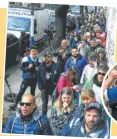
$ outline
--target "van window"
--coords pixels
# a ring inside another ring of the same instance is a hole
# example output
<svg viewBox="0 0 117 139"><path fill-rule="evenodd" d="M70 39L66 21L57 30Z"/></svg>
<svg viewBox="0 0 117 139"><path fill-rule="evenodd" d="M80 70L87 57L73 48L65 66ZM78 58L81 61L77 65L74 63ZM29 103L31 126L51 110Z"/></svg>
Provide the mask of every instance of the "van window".
<svg viewBox="0 0 117 139"><path fill-rule="evenodd" d="M7 30L20 31L22 31L29 32L30 30L31 21L30 18L20 17L12 16L8 16L8 23Z"/></svg>
<svg viewBox="0 0 117 139"><path fill-rule="evenodd" d="M55 22L55 14L51 14L49 18L49 22L50 24L54 24Z"/></svg>

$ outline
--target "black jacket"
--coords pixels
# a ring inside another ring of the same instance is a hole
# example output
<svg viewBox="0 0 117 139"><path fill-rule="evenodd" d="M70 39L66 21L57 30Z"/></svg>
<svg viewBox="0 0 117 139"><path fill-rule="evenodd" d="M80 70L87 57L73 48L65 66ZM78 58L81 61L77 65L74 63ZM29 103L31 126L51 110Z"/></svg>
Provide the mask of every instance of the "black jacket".
<svg viewBox="0 0 117 139"><path fill-rule="evenodd" d="M38 86L40 90L45 89L46 89L46 70L45 72L46 65L44 61L41 65L40 63L39 69L38 67L37 78ZM52 83L51 89L53 90L55 87L59 77L59 73L58 75L59 72L55 63L53 61L52 66L52 81L51 85Z"/></svg>

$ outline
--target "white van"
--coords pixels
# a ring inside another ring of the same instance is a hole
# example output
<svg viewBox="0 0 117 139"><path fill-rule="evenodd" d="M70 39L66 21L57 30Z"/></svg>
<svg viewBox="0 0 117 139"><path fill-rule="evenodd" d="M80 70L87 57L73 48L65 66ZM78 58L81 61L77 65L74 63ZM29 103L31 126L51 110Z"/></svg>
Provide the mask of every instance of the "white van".
<svg viewBox="0 0 117 139"><path fill-rule="evenodd" d="M19 38L22 30L23 31L24 31L29 34L31 33L31 9L27 8L9 8L8 11L8 19L7 32L10 33L14 34L17 38ZM34 38L36 42L37 42L44 37L44 30L47 29L48 29L49 21L49 15L46 10L42 9L43 10L34 10L34 31L35 29Z"/></svg>

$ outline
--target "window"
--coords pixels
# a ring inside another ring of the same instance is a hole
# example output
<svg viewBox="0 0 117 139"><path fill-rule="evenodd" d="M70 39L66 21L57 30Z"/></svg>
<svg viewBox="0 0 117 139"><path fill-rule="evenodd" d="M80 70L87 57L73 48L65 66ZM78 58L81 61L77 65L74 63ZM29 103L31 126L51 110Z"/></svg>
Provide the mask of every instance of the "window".
<svg viewBox="0 0 117 139"><path fill-rule="evenodd" d="M30 28L31 22L30 18L23 17L9 16L8 17L8 25L7 29L10 30L17 31L21 31L30 32Z"/></svg>

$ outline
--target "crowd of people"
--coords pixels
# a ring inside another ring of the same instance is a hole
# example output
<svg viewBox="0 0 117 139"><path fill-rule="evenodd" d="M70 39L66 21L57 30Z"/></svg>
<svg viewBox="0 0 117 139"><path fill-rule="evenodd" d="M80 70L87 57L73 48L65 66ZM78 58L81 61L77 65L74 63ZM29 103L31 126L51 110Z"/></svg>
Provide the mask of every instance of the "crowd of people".
<svg viewBox="0 0 117 139"><path fill-rule="evenodd" d="M47 52L44 56L44 61L40 63L39 61L38 48L35 46L30 49L30 55L22 58L21 69L23 73L23 80L21 84L19 92L16 98L15 104L10 108L16 110L18 104L20 104L20 109L11 117L3 131L5 133L28 134L48 135L61 136L76 136L81 137L104 138L108 138L110 135L110 119L106 114L103 108L101 98L101 86L105 75L108 70L108 61L106 57L106 33L105 29L106 23L106 19L102 13L93 13L89 15L85 13L83 18L78 18L76 24L74 31L69 40L64 38L61 42L61 46L57 52ZM35 92L36 84L41 92L42 106L42 115L37 107L35 99ZM53 91L56 95L55 99L52 102L51 113L49 118L47 114L48 110L48 103L49 95L52 99L53 95ZM23 94L29 85L31 88L29 95ZM53 57L57 57L57 62L54 61Z"/></svg>

